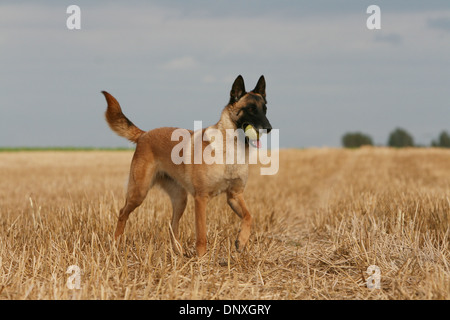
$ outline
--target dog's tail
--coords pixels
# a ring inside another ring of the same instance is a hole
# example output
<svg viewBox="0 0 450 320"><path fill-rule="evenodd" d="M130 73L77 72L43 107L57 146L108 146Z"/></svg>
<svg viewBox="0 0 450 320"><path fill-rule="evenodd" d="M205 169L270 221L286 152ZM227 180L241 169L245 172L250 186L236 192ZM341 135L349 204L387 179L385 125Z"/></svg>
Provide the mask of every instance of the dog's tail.
<svg viewBox="0 0 450 320"><path fill-rule="evenodd" d="M107 103L107 109L105 113L106 120L111 129L120 136L121 136L135 143L137 142L139 138L144 132L144 131L135 126L122 112L121 108L118 102L112 95L105 91L102 92L106 99Z"/></svg>

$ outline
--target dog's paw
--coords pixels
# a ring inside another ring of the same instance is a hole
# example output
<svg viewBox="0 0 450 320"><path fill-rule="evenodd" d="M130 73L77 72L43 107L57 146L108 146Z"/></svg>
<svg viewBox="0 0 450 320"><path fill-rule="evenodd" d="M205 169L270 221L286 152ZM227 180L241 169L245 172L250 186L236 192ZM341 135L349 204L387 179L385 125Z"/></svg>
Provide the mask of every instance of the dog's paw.
<svg viewBox="0 0 450 320"><path fill-rule="evenodd" d="M235 244L236 250L239 252L243 251L242 250L242 245L240 243L239 239L236 239Z"/></svg>

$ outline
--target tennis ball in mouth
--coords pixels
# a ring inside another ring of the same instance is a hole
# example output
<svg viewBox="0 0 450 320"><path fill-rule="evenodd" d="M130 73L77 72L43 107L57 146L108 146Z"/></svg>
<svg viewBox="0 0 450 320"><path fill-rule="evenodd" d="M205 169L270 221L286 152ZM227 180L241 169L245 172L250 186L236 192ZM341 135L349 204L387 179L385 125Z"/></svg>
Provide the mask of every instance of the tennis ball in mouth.
<svg viewBox="0 0 450 320"><path fill-rule="evenodd" d="M251 125L247 125L244 130L246 136L251 140L258 140L259 138L259 132Z"/></svg>

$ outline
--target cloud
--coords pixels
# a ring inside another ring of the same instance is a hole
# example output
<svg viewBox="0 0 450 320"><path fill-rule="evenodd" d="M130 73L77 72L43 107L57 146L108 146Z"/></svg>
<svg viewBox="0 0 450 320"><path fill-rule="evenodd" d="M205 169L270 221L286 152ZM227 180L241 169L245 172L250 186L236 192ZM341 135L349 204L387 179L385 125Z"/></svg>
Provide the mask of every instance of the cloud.
<svg viewBox="0 0 450 320"><path fill-rule="evenodd" d="M205 75L203 78L203 82L208 83L215 83L217 80L215 76L211 75Z"/></svg>
<svg viewBox="0 0 450 320"><path fill-rule="evenodd" d="M203 82L209 84L216 83L220 83L229 84L233 83L237 76L238 75L230 75L222 77L218 77L210 74L208 74L202 77Z"/></svg>
<svg viewBox="0 0 450 320"><path fill-rule="evenodd" d="M441 17L439 18L431 18L427 20L427 26L434 29L438 29L446 31L450 31L450 17Z"/></svg>
<svg viewBox="0 0 450 320"><path fill-rule="evenodd" d="M171 60L163 65L163 68L169 70L184 70L196 68L199 64L193 57L189 56L186 56L177 58Z"/></svg>
<svg viewBox="0 0 450 320"><path fill-rule="evenodd" d="M387 44L397 45L401 44L403 40L403 37L400 35L396 33L382 34L384 33L379 33L375 35L374 40L376 42L389 43Z"/></svg>

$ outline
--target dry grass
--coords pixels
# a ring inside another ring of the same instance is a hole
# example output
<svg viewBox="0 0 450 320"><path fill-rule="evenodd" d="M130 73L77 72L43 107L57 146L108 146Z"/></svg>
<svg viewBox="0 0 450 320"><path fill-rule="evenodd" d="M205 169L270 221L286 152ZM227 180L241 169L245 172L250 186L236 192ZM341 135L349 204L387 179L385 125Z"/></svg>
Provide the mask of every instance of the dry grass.
<svg viewBox="0 0 450 320"><path fill-rule="evenodd" d="M132 214L126 229L126 239L117 245L112 240L117 214L124 201L124 189L132 152L0 152L0 299L450 299L449 225L450 199L450 151L434 149L403 149L366 148L357 150L321 149L280 151L280 172L275 176L260 176L258 168L252 169L245 197L254 217L254 228L247 248L241 255L235 251L233 243L238 231L239 221L221 196L211 201L208 207L208 252L201 260L194 256L195 239L192 198L181 221L180 229L182 244L188 256L178 256L172 250L169 235L171 210L169 198L158 189L152 190L143 205ZM65 272L70 265L78 265L82 271L80 290L69 289L66 284L69 275ZM377 265L381 272L381 289L368 289L366 284L368 265Z"/></svg>

